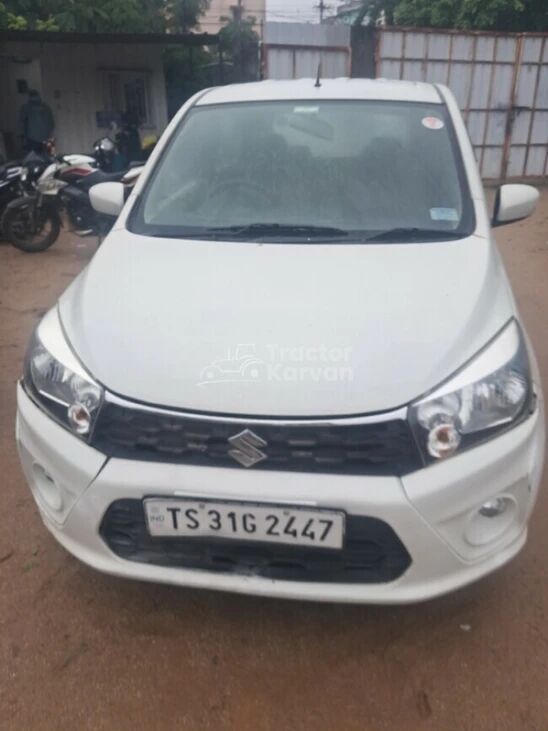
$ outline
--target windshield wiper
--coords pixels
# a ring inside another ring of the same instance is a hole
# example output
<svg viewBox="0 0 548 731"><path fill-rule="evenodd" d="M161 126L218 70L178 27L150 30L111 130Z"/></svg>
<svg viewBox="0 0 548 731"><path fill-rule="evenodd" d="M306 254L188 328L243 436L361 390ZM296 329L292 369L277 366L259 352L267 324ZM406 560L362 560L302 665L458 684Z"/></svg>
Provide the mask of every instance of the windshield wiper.
<svg viewBox="0 0 548 731"><path fill-rule="evenodd" d="M267 236L286 237L295 236L305 238L312 238L347 237L350 233L343 229L333 227L304 224L291 224L273 223L253 223L249 224L207 228L200 232L200 235L213 235L217 237L225 236L232 237L256 237Z"/></svg>
<svg viewBox="0 0 548 731"><path fill-rule="evenodd" d="M381 231L371 236L366 237L363 241L368 242L400 242L445 239L456 239L464 237L462 232L443 229L435 229L415 227L398 227Z"/></svg>

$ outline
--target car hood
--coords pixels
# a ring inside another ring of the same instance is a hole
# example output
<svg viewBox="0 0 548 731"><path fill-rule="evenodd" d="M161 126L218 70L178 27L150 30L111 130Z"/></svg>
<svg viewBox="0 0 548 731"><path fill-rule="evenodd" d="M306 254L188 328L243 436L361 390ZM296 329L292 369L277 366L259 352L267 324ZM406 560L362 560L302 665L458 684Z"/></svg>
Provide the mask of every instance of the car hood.
<svg viewBox="0 0 548 731"><path fill-rule="evenodd" d="M482 348L514 313L514 304L499 256L491 241L475 236L462 240L435 243L346 245L338 244L261 244L242 242L214 242L150 238L119 230L112 233L83 272L60 298L60 316L69 342L89 372L109 390L130 399L193 411L266 416L325 416L361 414L392 409L412 401L439 384Z"/></svg>

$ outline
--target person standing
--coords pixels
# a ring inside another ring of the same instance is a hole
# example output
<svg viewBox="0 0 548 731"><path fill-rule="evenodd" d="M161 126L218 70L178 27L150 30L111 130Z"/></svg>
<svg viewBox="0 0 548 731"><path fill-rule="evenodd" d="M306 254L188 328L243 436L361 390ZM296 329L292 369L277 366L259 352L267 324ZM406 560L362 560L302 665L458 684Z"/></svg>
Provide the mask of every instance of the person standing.
<svg viewBox="0 0 548 731"><path fill-rule="evenodd" d="M42 100L39 93L35 90L28 90L28 100L21 107L19 113L19 127L24 149L29 151L31 150L38 153L42 151L44 142L50 138L53 132L54 126L54 121L53 114L50 107Z"/></svg>

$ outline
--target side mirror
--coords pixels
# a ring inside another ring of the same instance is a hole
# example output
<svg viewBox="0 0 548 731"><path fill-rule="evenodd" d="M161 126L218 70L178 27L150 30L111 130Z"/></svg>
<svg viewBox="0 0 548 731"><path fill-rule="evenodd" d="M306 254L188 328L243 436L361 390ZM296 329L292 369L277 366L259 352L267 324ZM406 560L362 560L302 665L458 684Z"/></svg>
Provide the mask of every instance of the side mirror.
<svg viewBox="0 0 548 731"><path fill-rule="evenodd" d="M102 182L91 187L89 193L91 204L96 212L113 217L117 217L121 211L125 202L124 197L124 187L122 183L118 182Z"/></svg>
<svg viewBox="0 0 548 731"><path fill-rule="evenodd" d="M498 188L496 196L492 222L492 226L499 226L526 218L532 214L539 198L539 193L536 188L528 185L520 184L505 184Z"/></svg>

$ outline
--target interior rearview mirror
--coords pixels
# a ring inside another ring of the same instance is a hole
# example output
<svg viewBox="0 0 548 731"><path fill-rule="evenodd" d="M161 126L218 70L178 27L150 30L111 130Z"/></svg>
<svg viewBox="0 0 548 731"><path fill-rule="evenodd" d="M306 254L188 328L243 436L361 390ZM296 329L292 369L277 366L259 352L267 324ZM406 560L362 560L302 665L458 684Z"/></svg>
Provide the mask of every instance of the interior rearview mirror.
<svg viewBox="0 0 548 731"><path fill-rule="evenodd" d="M118 182L103 182L95 185L90 189L89 193L91 204L95 211L101 214L117 217L121 211L125 202L124 197L124 187L122 183Z"/></svg>
<svg viewBox="0 0 548 731"><path fill-rule="evenodd" d="M499 187L496 195L492 222L492 226L499 226L526 218L532 214L536 206L539 196L537 189L529 185L521 184L506 184Z"/></svg>

